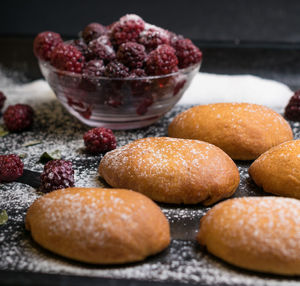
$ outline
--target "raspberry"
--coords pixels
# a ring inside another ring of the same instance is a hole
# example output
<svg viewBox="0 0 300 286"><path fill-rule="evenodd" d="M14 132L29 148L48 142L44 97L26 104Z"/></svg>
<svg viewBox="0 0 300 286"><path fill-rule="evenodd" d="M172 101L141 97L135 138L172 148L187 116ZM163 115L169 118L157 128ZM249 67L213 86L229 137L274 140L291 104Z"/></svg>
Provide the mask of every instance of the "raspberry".
<svg viewBox="0 0 300 286"><path fill-rule="evenodd" d="M88 47L87 45L82 38L80 38L75 40L71 43L76 49L77 47L77 50L81 52L83 56L86 56L88 52Z"/></svg>
<svg viewBox="0 0 300 286"><path fill-rule="evenodd" d="M82 74L84 78L95 77L103 76L105 71L105 66L102 60L92 60L88 62L84 66Z"/></svg>
<svg viewBox="0 0 300 286"><path fill-rule="evenodd" d="M143 20L138 16L133 14L129 14L124 16L120 18L120 20L113 25L111 32L112 39L114 43L114 44L119 45L125 42L135 42L138 40L140 33L144 30L145 24Z"/></svg>
<svg viewBox="0 0 300 286"><path fill-rule="evenodd" d="M109 37L107 36L109 35L104 35L100 36L98 39L97 37L97 41L105 45L112 47L112 44Z"/></svg>
<svg viewBox="0 0 300 286"><path fill-rule="evenodd" d="M106 27L98 23L90 23L90 24L86 26L82 32L82 37L85 41L87 43L105 34L106 34L107 30Z"/></svg>
<svg viewBox="0 0 300 286"><path fill-rule="evenodd" d="M136 109L136 113L139 115L143 115L148 111L148 107L150 107L153 103L153 98L151 97L145 97L141 103L140 103Z"/></svg>
<svg viewBox="0 0 300 286"><path fill-rule="evenodd" d="M170 37L169 32L156 26L147 24L144 31L141 32L138 41L140 43L146 47L146 49L151 50L155 49L158 46L164 44L169 44L170 42Z"/></svg>
<svg viewBox="0 0 300 286"><path fill-rule="evenodd" d="M5 100L6 100L6 97L3 92L0 91L0 110L3 108Z"/></svg>
<svg viewBox="0 0 300 286"><path fill-rule="evenodd" d="M35 39L34 40L33 48L35 56L44 60L49 61L51 57L51 54L54 48L60 43L62 43L62 39L60 35L56 33L50 31L46 31L37 35Z"/></svg>
<svg viewBox="0 0 300 286"><path fill-rule="evenodd" d="M288 119L294 121L300 121L300 90L299 90L294 93L294 94L290 99L290 100L287 106L286 105L284 116Z"/></svg>
<svg viewBox="0 0 300 286"><path fill-rule="evenodd" d="M106 152L112 150L116 148L116 139L112 131L112 130L105 128L100 127L98 128L94 128L86 132L83 137L86 148L88 152L93 153L101 153Z"/></svg>
<svg viewBox="0 0 300 286"><path fill-rule="evenodd" d="M8 155L0 155L0 182L10 182L15 180L20 177L23 173L23 163L19 157L19 156L12 154Z"/></svg>
<svg viewBox="0 0 300 286"><path fill-rule="evenodd" d="M3 115L4 122L8 130L11 131L15 132L22 131L27 129L31 126L33 122L34 112L32 108L28 105L20 104L15 104L17 105L10 106L6 109Z"/></svg>
<svg viewBox="0 0 300 286"><path fill-rule="evenodd" d="M110 62L106 67L105 74L105 76L113 78L122 78L129 77L129 69L121 63L115 60L115 61Z"/></svg>
<svg viewBox="0 0 300 286"><path fill-rule="evenodd" d="M116 57L114 49L109 45L103 43L105 42L104 38L100 38L102 37L99 38L94 40L89 43L88 48L88 59L100 59L106 61L104 62L108 62L112 60Z"/></svg>
<svg viewBox="0 0 300 286"><path fill-rule="evenodd" d="M117 52L117 56L118 60L127 66L134 69L135 68L140 68L143 66L146 59L147 55L145 51L145 47L143 45L133 42L128 42L120 45L118 50Z"/></svg>
<svg viewBox="0 0 300 286"><path fill-rule="evenodd" d="M178 38L171 42L176 51L176 55L178 59L179 63L178 64L179 68L185 68L201 61L202 57L202 52L194 45L190 39L186 39L178 37Z"/></svg>
<svg viewBox="0 0 300 286"><path fill-rule="evenodd" d="M95 91L99 81L98 82L98 77L103 76L105 71L105 66L102 60L94 60L87 62L83 70L82 75L82 83L81 81L80 87L88 91Z"/></svg>
<svg viewBox="0 0 300 286"><path fill-rule="evenodd" d="M147 75L144 69L138 68L133 70L132 70L130 74L130 77L135 78L144 77L148 76Z"/></svg>
<svg viewBox="0 0 300 286"><path fill-rule="evenodd" d="M175 71L177 67L178 61L178 60L175 54L175 51L171 46L167 45L160 45L153 51L148 55L148 58L146 62L146 70L149 75L162 75L171 73Z"/></svg>
<svg viewBox="0 0 300 286"><path fill-rule="evenodd" d="M59 69L71 72L80 73L81 73L84 63L84 58L81 52L75 47L69 44L64 43L58 44L51 54L51 64L55 67Z"/></svg>
<svg viewBox="0 0 300 286"><path fill-rule="evenodd" d="M74 171L72 167L72 163L70 161L60 160L52 160L47 163L44 167L43 173L41 175L41 191L46 192L53 191L53 190L65 188L74 186Z"/></svg>

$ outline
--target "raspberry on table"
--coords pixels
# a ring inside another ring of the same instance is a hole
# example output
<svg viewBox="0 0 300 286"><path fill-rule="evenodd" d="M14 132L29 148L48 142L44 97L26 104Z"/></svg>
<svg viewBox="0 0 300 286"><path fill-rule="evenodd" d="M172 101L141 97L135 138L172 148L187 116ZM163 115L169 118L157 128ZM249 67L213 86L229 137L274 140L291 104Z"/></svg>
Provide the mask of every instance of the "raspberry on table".
<svg viewBox="0 0 300 286"><path fill-rule="evenodd" d="M49 31L45 31L45 32L40 33L35 37L33 47L34 52L35 56L44 60L49 61L51 57L51 54L53 50L58 44L62 43L62 39L61 36L57 33Z"/></svg>
<svg viewBox="0 0 300 286"><path fill-rule="evenodd" d="M126 66L119 62L115 60L116 61L112 61L106 66L105 75L105 76L113 78L124 78L129 77L130 73L129 74L129 70Z"/></svg>
<svg viewBox="0 0 300 286"><path fill-rule="evenodd" d="M29 105L21 104L18 104L14 105L8 106L3 115L3 119L6 126L9 131L15 132L22 131L28 129L32 125L34 117L34 113L33 109Z"/></svg>
<svg viewBox="0 0 300 286"><path fill-rule="evenodd" d="M90 23L90 24L86 26L82 32L82 37L85 41L87 43L107 33L107 31L106 27L98 23Z"/></svg>
<svg viewBox="0 0 300 286"><path fill-rule="evenodd" d="M106 62L108 62L114 59L115 59L116 55L114 49L109 45L104 43L104 38L100 37L100 38L93 40L89 43L88 48L88 54L87 56L89 60L92 59L100 59Z"/></svg>
<svg viewBox="0 0 300 286"><path fill-rule="evenodd" d="M9 154L11 155L0 155L0 182L10 182L14 181L18 178L23 174L23 167L24 167L23 163L20 158L20 157L14 154Z"/></svg>
<svg viewBox="0 0 300 286"><path fill-rule="evenodd" d="M0 91L0 111L3 107L6 99L6 97L2 91Z"/></svg>
<svg viewBox="0 0 300 286"><path fill-rule="evenodd" d="M143 31L145 26L145 22L138 16L134 14L129 14L120 18L120 20L113 25L111 29L111 36L114 43L114 44L119 45L125 42L136 42L138 39L141 31L142 32Z"/></svg>
<svg viewBox="0 0 300 286"><path fill-rule="evenodd" d="M171 73L175 71L177 67L178 61L178 60L175 54L175 49L168 45L164 44L157 47L156 49L149 53L146 63L146 70L149 75L162 75Z"/></svg>
<svg viewBox="0 0 300 286"><path fill-rule="evenodd" d="M170 44L170 33L167 31L161 28L154 26L155 25L146 24L145 29L145 30L141 32L138 41L141 44L145 46L147 50L152 50L163 44Z"/></svg>
<svg viewBox="0 0 300 286"><path fill-rule="evenodd" d="M77 73L81 73L85 60L82 54L77 48L70 44L62 43L56 46L51 55L51 64L58 69L71 72Z"/></svg>
<svg viewBox="0 0 300 286"><path fill-rule="evenodd" d="M98 128L94 128L86 132L83 137L86 148L88 152L96 154L97 153L103 153L112 150L116 148L116 139L112 131L112 130L105 128L100 127Z"/></svg>
<svg viewBox="0 0 300 286"><path fill-rule="evenodd" d="M172 41L172 45L175 49L176 51L176 55L178 59L178 64L179 68L185 68L197 63L199 63L202 59L202 52L194 45L190 39L185 39L181 37L177 37Z"/></svg>
<svg viewBox="0 0 300 286"><path fill-rule="evenodd" d="M127 42L120 45L117 52L117 59L124 64L129 67L133 69L144 67L143 66L147 56L144 46L135 42Z"/></svg>
<svg viewBox="0 0 300 286"><path fill-rule="evenodd" d="M74 171L72 167L72 163L70 161L60 160L52 160L47 163L44 167L43 173L41 175L41 188L40 186L41 191L45 192L49 192L55 190L64 188L73 187L74 185Z"/></svg>
<svg viewBox="0 0 300 286"><path fill-rule="evenodd" d="M300 90L299 90L294 93L294 94L290 99L288 105L286 106L284 116L289 120L296 121L300 121Z"/></svg>

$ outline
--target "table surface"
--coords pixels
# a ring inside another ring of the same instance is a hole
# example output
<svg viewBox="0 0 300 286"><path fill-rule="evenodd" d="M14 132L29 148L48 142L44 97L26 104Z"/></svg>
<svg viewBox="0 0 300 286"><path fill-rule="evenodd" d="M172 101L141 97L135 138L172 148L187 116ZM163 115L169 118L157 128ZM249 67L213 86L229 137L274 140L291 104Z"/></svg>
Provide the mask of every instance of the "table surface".
<svg viewBox="0 0 300 286"><path fill-rule="evenodd" d="M281 81L296 89L300 87L300 81L298 81L300 58L300 54L297 47L253 47L249 46L240 48L232 47L220 47L216 44L203 46L205 56L202 71L209 72L231 74L253 74ZM22 152L28 152L30 158L24 159L27 165L36 171L41 171L42 166L35 164L38 155L46 147L52 146L49 142L59 142L60 146L69 141L77 144L81 134L89 128L76 121L70 122L70 117L64 114L61 107L53 102L56 116L51 115L49 111L42 115L38 110L39 123L35 125L34 129L19 136L13 133L3 139L0 143L0 153L7 152L8 148ZM6 257L0 257L0 285L123 285L149 285L154 283L147 281L141 281L134 278L124 279L119 275L118 279L112 278L89 277L73 275L71 271L65 271L63 275L42 273L38 271L34 273L20 263L26 261L26 252L24 252L24 259L17 258L17 263L10 268L4 269L3 264ZM32 39L7 37L8 38L0 38L0 63L2 70L21 81L26 82L41 77L36 61L31 50ZM156 259L160 259L170 255L170 249L178 250L182 247L193 249L192 257L187 257L186 261L194 259L193 255L198 251L192 239L186 239L195 234L199 219L207 209L202 207L182 207L180 211L185 212L185 219L178 219L178 214L176 208L169 206L161 205L164 212L171 221L173 243L169 249ZM170 119L183 108L177 107L163 119L151 127L129 132L121 131L117 134L120 146L136 138L166 135L166 127ZM227 273L242 273L240 279L245 275L245 281L249 284L252 280L264 285L270 280L275 285L279 285L282 281L282 277L258 275L235 269L225 263L221 263ZM239 162L239 169L242 176L242 183L236 196L254 194L260 191L247 179L247 164ZM79 167L84 163L96 167L101 157L93 158L80 154L81 158L75 165L81 175L80 179L86 175ZM14 227L24 232L22 221L27 205L25 204L17 213L13 213L12 233L14 233ZM201 285L212 284L225 285L226 281L217 280L206 283L210 280L186 279L181 281ZM32 138L43 138L44 143L31 148L27 150L23 148L22 144ZM169 282L156 281L155 285L181 285L179 278ZM3 199L0 203L0 208L9 202L9 186L5 185L2 189L7 190L6 203ZM65 127L62 123L67 124L69 132L60 140L58 139ZM64 149L66 159L71 159L78 150L68 152ZM27 233L24 238L32 247L32 243ZM299 134L299 127L296 123L294 127L294 133ZM243 284L241 280L236 280L235 285ZM47 257L52 255L40 250ZM86 177L96 176L93 172ZM289 281L297 284L298 279ZM15 237L11 236L10 241L14 241ZM156 262L154 257L154 262L150 260L150 264ZM193 213L193 214L189 220L188 216ZM13 205L10 210L15 210ZM31 199L35 197L33 192ZM189 224L183 230L183 226ZM195 273L201 275L201 271ZM184 245L187 240L188 245ZM53 126L57 127L54 131ZM5 227L10 228L9 224ZM68 261L63 263L72 263ZM27 203L31 202L30 198Z"/></svg>

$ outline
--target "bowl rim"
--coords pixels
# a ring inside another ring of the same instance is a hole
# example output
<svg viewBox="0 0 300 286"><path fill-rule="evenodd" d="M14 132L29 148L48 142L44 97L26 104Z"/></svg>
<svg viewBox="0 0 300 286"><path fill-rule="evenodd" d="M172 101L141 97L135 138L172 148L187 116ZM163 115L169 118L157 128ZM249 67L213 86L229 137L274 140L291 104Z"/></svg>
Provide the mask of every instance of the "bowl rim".
<svg viewBox="0 0 300 286"><path fill-rule="evenodd" d="M125 80L132 81L145 80L160 79L164 78L171 77L185 73L188 73L194 70L199 69L202 63L202 58L201 61L186 68L180 69L178 71L171 73L163 75L159 75L133 78L135 77L116 78L99 76L91 76L87 77L87 79L108 80L120 80L124 81ZM74 78L83 79L82 73L78 73L61 70L56 68L50 64L51 63L42 59L38 58L38 63L52 72L55 72L61 75L65 75Z"/></svg>

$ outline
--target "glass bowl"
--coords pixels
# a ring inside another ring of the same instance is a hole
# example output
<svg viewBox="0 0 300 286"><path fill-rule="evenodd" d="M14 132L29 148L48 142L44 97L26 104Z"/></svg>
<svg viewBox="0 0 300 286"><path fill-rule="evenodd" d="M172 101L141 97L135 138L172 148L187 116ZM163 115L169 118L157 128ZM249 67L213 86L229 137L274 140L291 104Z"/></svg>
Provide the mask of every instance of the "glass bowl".
<svg viewBox="0 0 300 286"><path fill-rule="evenodd" d="M199 70L201 63L192 66L171 74L159 76L152 76L140 78L128 78L84 77L80 74L58 70L45 61L39 60L39 65L42 73L59 100L70 113L84 123L90 126L97 127L105 127L113 129L129 129L138 128L150 125L159 119L177 103L190 84L193 78Z"/></svg>

